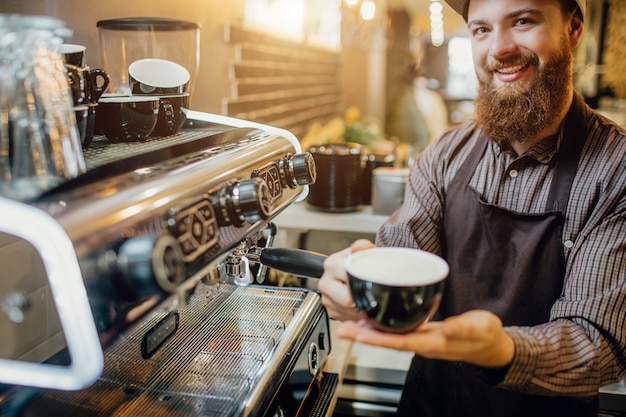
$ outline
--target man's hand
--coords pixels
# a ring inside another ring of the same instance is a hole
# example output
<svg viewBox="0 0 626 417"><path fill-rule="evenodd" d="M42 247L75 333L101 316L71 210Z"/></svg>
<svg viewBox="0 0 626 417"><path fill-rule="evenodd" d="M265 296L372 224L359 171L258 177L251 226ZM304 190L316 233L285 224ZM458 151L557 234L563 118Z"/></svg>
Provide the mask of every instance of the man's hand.
<svg viewBox="0 0 626 417"><path fill-rule="evenodd" d="M440 322L429 322L420 326L414 331L404 334L394 334L377 331L372 329L363 323L357 323L352 321L343 323L337 330L337 336L352 339L362 343L399 350L410 351L426 358L466 362L485 367L500 367L508 365L513 360L514 350L514 344L512 339L504 332L501 320L491 312L479 310L474 310L452 317Z"/></svg>
<svg viewBox="0 0 626 417"><path fill-rule="evenodd" d="M364 239L356 240L350 247L330 255L324 262L324 272L318 283L317 289L322 295L322 302L330 317L339 320L358 320L359 316L350 293L347 275L344 267L344 263L347 257L353 252L375 247L373 243Z"/></svg>

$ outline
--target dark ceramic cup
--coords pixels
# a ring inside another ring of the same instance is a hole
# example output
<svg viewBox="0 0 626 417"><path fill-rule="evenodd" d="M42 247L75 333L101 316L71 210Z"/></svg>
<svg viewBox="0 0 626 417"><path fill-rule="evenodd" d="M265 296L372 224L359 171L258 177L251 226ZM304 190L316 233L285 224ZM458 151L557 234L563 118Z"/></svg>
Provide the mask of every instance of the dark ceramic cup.
<svg viewBox="0 0 626 417"><path fill-rule="evenodd" d="M98 104L96 112L96 123L100 132L105 135L108 140L113 143L124 142L137 142L146 141L153 132L157 122L159 110L159 98L150 96L120 96L116 97L111 97L101 98Z"/></svg>
<svg viewBox="0 0 626 417"><path fill-rule="evenodd" d="M415 248L374 248L352 253L347 259L345 263L350 289L354 302L362 317L373 328L386 332L403 333L413 330L433 316L439 307L444 289L444 284L449 272L448 264L440 257L429 252L416 249Z"/></svg>
<svg viewBox="0 0 626 417"><path fill-rule="evenodd" d="M69 85L73 100L74 106L79 106L97 103L111 81L108 74L105 70L99 69L92 69L88 67L80 67L65 65Z"/></svg>
<svg viewBox="0 0 626 417"><path fill-rule="evenodd" d="M86 47L82 45L74 44L61 44L59 47L59 51L61 54L64 64L79 67L84 67L86 64Z"/></svg>
<svg viewBox="0 0 626 417"><path fill-rule="evenodd" d="M189 109L189 93L182 93L182 94L162 96L158 96L159 100L159 110L157 123L153 132L153 136L166 136L178 133L182 128L187 118L187 113Z"/></svg>
<svg viewBox="0 0 626 417"><path fill-rule="evenodd" d="M97 104L89 104L87 105L75 106L74 109L76 119L76 123L79 133L81 141L82 149L87 149L91 143L95 132L95 128L96 110Z"/></svg>

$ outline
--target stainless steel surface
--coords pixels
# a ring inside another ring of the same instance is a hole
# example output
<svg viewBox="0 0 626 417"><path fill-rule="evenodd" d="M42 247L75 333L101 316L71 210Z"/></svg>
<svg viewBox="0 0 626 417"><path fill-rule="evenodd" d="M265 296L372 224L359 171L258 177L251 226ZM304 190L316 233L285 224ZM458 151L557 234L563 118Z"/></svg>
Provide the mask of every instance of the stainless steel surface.
<svg viewBox="0 0 626 417"><path fill-rule="evenodd" d="M110 178L96 178L96 182L64 192L54 193L37 204L55 216L75 243L77 255L82 257L116 239L129 227L140 225L158 230L173 208L180 212L206 200L205 194L216 191L230 180L250 177L253 170L271 164L285 155L294 153L294 149L288 140L260 131L234 129L223 134L218 130L189 131L175 137L161 139L145 143L111 144L101 138L96 138L85 154L89 172L93 172L112 163L119 165L120 159L144 158L152 152L168 152L172 146L183 147L187 142L198 147L189 154L163 161L157 156L149 162ZM281 185L274 185L273 209L278 211L282 205L296 198L301 190L282 189ZM211 144L211 140L215 134L220 134L222 143Z"/></svg>
<svg viewBox="0 0 626 417"><path fill-rule="evenodd" d="M338 400L335 412L336 417L347 416L378 417L393 417L397 409L401 396L405 378L413 356L411 352L393 350L357 343L353 343L351 350L347 370L342 385L338 390Z"/></svg>
<svg viewBox="0 0 626 417"><path fill-rule="evenodd" d="M152 329L172 312L168 309L157 309L143 321L129 330L105 352L106 367L102 377L89 389L77 392L49 392L36 399L26 410L23 416L83 416L88 415L113 416L237 416L262 415L267 412L285 377L291 371L300 352L308 353L307 341L328 338L328 323L318 295L307 290L285 289L258 286L242 287L226 284L211 283L198 285L185 307L177 309L177 330L147 359L142 346ZM317 363L310 371L312 380L317 377L329 351L330 345L316 345Z"/></svg>

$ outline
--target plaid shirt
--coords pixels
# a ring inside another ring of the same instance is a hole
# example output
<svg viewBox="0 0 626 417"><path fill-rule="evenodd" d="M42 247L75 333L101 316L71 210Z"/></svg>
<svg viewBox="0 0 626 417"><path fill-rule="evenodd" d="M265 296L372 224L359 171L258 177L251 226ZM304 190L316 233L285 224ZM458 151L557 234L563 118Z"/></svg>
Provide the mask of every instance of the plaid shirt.
<svg viewBox="0 0 626 417"><path fill-rule="evenodd" d="M588 108L590 115L587 121L588 135L571 189L562 238L566 267L562 296L551 307L550 322L532 327L506 327L506 332L513 338L516 349L512 365L500 386L535 394L549 395L556 393L579 396L596 395L599 387L616 381L626 376L626 212L626 131ZM463 145L461 140L476 126L472 123L467 123L448 132L426 149L412 170L403 206L389 218L377 234L377 246L418 247L441 255L443 217L447 188L480 135ZM513 211L530 214L544 212L553 173L551 162L566 139L562 134L544 139L519 157L490 142L469 183L486 202Z"/></svg>

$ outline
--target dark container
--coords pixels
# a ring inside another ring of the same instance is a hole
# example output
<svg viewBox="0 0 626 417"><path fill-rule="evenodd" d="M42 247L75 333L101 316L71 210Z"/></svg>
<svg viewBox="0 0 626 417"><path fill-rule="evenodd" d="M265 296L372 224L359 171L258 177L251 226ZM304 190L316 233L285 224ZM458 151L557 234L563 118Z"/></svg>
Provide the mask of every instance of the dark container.
<svg viewBox="0 0 626 417"><path fill-rule="evenodd" d="M334 144L310 147L308 150L312 155L316 165L317 177L315 184L311 185L307 201L313 207L323 211L332 212L352 212L357 210L361 203L362 188L360 184L362 177L362 147L357 144Z"/></svg>

